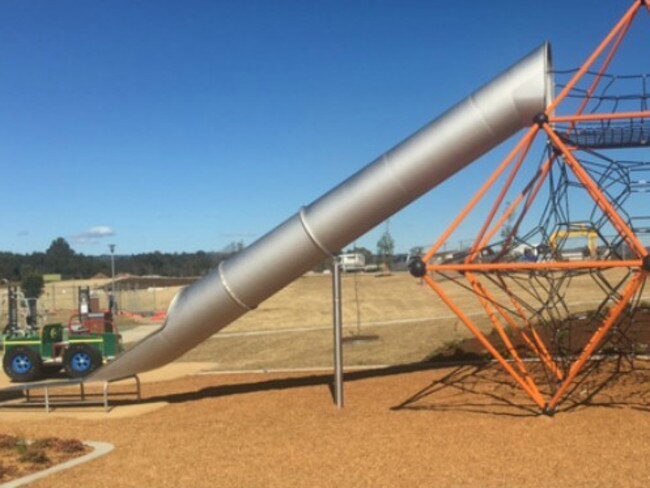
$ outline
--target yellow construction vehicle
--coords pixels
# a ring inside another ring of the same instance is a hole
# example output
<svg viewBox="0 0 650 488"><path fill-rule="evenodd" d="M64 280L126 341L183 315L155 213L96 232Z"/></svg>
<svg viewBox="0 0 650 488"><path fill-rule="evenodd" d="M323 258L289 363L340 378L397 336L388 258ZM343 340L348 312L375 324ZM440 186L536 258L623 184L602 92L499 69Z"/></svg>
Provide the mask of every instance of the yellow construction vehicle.
<svg viewBox="0 0 650 488"><path fill-rule="evenodd" d="M587 239L588 257L592 260L596 260L598 257L598 233L591 227L586 224L569 224L568 228L555 231L550 237L549 242L552 252L557 255L559 251L558 248L559 244L566 239L583 237Z"/></svg>

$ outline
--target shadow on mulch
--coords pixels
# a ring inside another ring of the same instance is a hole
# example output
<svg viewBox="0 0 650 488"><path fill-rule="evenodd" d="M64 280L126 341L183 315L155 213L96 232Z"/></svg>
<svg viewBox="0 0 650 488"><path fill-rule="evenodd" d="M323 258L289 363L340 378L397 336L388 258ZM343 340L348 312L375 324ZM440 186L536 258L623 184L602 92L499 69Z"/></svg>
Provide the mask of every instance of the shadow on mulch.
<svg viewBox="0 0 650 488"><path fill-rule="evenodd" d="M475 360L473 364L464 364L444 362L422 362L379 369L350 372L345 374L345 382L349 382L424 371L449 370L443 377L439 377L407 399L392 407L392 411L422 411L426 412L453 411L494 416L533 417L542 415L540 410L497 363ZM621 356L617 358L608 358L590 363L569 392L565 401L557 408L558 413L574 412L587 407L614 408L632 408L650 412L650 361L632 360ZM127 399L116 399L110 403L115 406L142 403L165 402L175 404L235 395L321 386L327 386L333 394L333 378L331 373L306 376L273 379L245 383L211 386L198 390L146 397L139 402ZM548 395L551 390L542 392Z"/></svg>
<svg viewBox="0 0 650 488"><path fill-rule="evenodd" d="M498 363L487 361L474 354L460 353L455 356L444 356L435 360L370 370L357 371L345 373L345 383L410 373L431 371L434 378L430 383L391 408L395 412L405 411L418 412L460 412L491 416L534 417L542 415L540 409L501 367ZM558 408L557 413L575 412L588 407L624 409L628 408L650 412L650 361L620 355L603 357L599 360L588 363ZM244 383L210 386L197 390L146 396L140 401L127 398L111 398L111 406L121 406L162 402L176 404L236 395L310 387L328 387L334 400L333 375L329 373L285 378L276 378ZM527 366L547 399L556 385L545 383L539 363L528 362ZM442 377L438 370L445 370Z"/></svg>
<svg viewBox="0 0 650 488"><path fill-rule="evenodd" d="M514 381L490 356L480 342L473 337L445 346L426 360L433 363L455 362L456 366L442 378L436 380L392 409L396 410L460 411L494 415L529 416L540 416L540 410ZM640 308L632 321L625 320L611 332L606 342L600 349L599 356L588 362L558 407L556 412L571 412L587 406L609 408L631 408L650 411L650 389L646 386L650 378L650 362L638 358L635 354L650 352L650 309ZM582 351L600 324L594 313L584 313L568 318L558 329L539 328L537 332L552 356L557 358L558 365L566 374L571 364ZM526 366L544 396L550 398L559 385L539 363L528 361ZM521 358L531 358L530 352L517 334L508 334ZM486 337L504 357L510 357L497 332L493 330Z"/></svg>
<svg viewBox="0 0 650 488"><path fill-rule="evenodd" d="M539 407L530 400L519 386L495 363L479 365L463 365L455 367L443 377L432 382L393 408L393 410L432 411L455 411L479 414L520 417L542 415ZM569 390L566 397L557 408L556 413L565 413L576 412L586 408L605 408L622 409L627 408L650 412L650 362L621 356L614 357L610 356L589 363L583 372ZM551 395L553 385L546 385L541 391L548 399ZM536 373L539 377L539 369L535 372L531 367L531 373Z"/></svg>
<svg viewBox="0 0 650 488"><path fill-rule="evenodd" d="M517 386L508 381L506 375L500 370L500 366L489 363L481 365L464 365L456 366L443 377L432 382L391 409L395 411L403 410L418 411L454 411L502 416L538 416L540 412L539 408L520 392Z"/></svg>
<svg viewBox="0 0 650 488"><path fill-rule="evenodd" d="M218 397L252 393L318 386L328 386L334 399L332 374L313 375L287 378L276 378L257 382L212 386L196 391L148 397L143 402L155 402L164 401L170 403L180 403ZM345 382L349 382L405 373L439 369L448 365L429 363L413 363L411 364L401 365L378 369L348 372L344 376ZM125 404L131 402L125 401Z"/></svg>

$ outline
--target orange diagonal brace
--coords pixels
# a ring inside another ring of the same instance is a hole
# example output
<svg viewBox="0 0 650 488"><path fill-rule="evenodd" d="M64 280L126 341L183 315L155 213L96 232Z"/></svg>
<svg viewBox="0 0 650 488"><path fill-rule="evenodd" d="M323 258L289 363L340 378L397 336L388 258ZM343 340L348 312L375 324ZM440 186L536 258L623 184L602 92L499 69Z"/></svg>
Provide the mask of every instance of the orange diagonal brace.
<svg viewBox="0 0 650 488"><path fill-rule="evenodd" d="M526 317L525 314L520 305L511 295L510 300L517 310L518 314L531 332L534 341L531 346L537 350L537 354L542 360L544 364L548 367L552 374L558 378L558 380L562 380L564 376L563 372L557 365L548 351L543 341L535 329L535 328ZM528 336L523 330L522 335L529 341Z"/></svg>
<svg viewBox="0 0 650 488"><path fill-rule="evenodd" d="M573 89L580 80L585 75L611 42L627 24L633 20L639 10L641 3L637 1L626 13L592 54L580 69L563 89L547 110L547 114L553 114L556 108L560 105Z"/></svg>
<svg viewBox="0 0 650 488"><path fill-rule="evenodd" d="M470 282L474 290L492 323L494 328L497 332L510 355L514 361L527 384L535 394L541 396L538 388L509 337L503 325L497 316L489 300L487 291L472 273L467 273L466 277Z"/></svg>
<svg viewBox="0 0 650 488"><path fill-rule="evenodd" d="M492 175L485 183L461 213L453 222L437 242L423 258L423 262L428 262L442 247L450 237L472 211L498 179L514 160L519 152L531 141L535 138L539 131L538 127L534 125L526 134Z"/></svg>
<svg viewBox="0 0 650 488"><path fill-rule="evenodd" d="M599 85L605 72L606 72L615 56L622 42L626 36L632 24L634 17L631 16L620 31L616 40L602 65L594 81L588 90L585 98L576 113L580 115L583 113L592 97Z"/></svg>
<svg viewBox="0 0 650 488"><path fill-rule="evenodd" d="M531 137L521 154L517 162L494 203L491 211L478 234L470 254L466 260L466 262L471 262L475 260L481 248L479 246L482 241L482 239L489 228L498 210L502 204L526 158L528 155L534 141L534 137Z"/></svg>
<svg viewBox="0 0 650 488"><path fill-rule="evenodd" d="M556 158L554 154L543 164L539 171L534 185L531 192L529 187L522 191L507 209L490 231L486 235L478 246L479 249L485 247L503 227L526 197L529 196L525 209L522 215L530 208L545 181Z"/></svg>
<svg viewBox="0 0 650 488"><path fill-rule="evenodd" d="M555 146L562 152L567 163L595 202L601 209L615 228L637 254L640 258L647 254L645 247L621 217L595 183L584 168L580 164L555 132L548 124L544 124L544 129Z"/></svg>
<svg viewBox="0 0 650 488"><path fill-rule="evenodd" d="M510 301L516 309L519 316L533 335L534 340L531 340L526 331L521 328L517 322L508 312L505 308L498 303L485 287L481 285L481 289L488 301L492 303L500 314L513 329L518 331L524 342L528 347L546 366L560 381L563 377L563 374L550 355L543 342L530 323L521 307L514 298L508 286L501 280L503 286Z"/></svg>
<svg viewBox="0 0 650 488"><path fill-rule="evenodd" d="M537 405L543 409L545 402L541 395L535 393L526 382L512 367L494 347L469 318L447 295L444 291L429 275L425 275L424 280L459 318L468 328L485 348L524 390Z"/></svg>
<svg viewBox="0 0 650 488"><path fill-rule="evenodd" d="M623 295L617 304L612 310L598 331L592 337L583 350L580 356L571 367L567 376L563 383L549 402L548 409L552 411L562 399L573 382L585 364L602 343L607 334L615 324L621 315L643 283L646 277L645 272L640 272L628 285Z"/></svg>

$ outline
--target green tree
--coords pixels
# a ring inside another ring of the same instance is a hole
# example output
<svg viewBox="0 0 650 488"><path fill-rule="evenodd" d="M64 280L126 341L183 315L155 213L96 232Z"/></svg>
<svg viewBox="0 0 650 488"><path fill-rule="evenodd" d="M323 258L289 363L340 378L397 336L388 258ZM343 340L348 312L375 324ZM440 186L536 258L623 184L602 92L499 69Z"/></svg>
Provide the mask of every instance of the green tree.
<svg viewBox="0 0 650 488"><path fill-rule="evenodd" d="M421 246L413 246L409 251L409 255L411 258L414 257L420 257L424 255L424 248Z"/></svg>
<svg viewBox="0 0 650 488"><path fill-rule="evenodd" d="M515 216L513 211L508 217L500 232L501 238L505 240L509 239L514 229L514 222ZM505 202L505 209L510 208L512 202Z"/></svg>
<svg viewBox="0 0 650 488"><path fill-rule="evenodd" d="M386 268L386 269L390 269L392 264L394 253L395 246L395 242L387 225L387 227L377 243L377 253L379 257L380 261Z"/></svg>
<svg viewBox="0 0 650 488"><path fill-rule="evenodd" d="M64 238L60 237L53 241L45 253L44 262L47 271L53 273L60 273L67 276L74 275L76 274L75 252Z"/></svg>
<svg viewBox="0 0 650 488"><path fill-rule="evenodd" d="M42 275L34 274L29 274L24 277L21 282L21 288L26 298L31 298L38 299L42 295L44 288L44 281Z"/></svg>

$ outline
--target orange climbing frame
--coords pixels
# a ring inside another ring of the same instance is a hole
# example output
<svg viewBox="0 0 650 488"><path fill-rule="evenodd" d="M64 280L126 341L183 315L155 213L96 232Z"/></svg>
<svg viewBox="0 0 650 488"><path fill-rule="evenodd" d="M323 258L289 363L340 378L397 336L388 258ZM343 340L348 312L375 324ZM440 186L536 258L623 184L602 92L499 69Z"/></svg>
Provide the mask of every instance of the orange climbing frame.
<svg viewBox="0 0 650 488"><path fill-rule="evenodd" d="M427 272L423 280L459 318L482 345L537 405L550 415L563 400L578 376L624 313L646 280L650 261L647 250L614 206L574 155L575 148L569 147L554 130L557 123L570 124L570 132L583 122L650 119L650 111L616 113L584 114L585 110L616 55L638 13L646 3L636 0L551 104L478 191L465 208L423 258ZM574 262L499 262L481 263L479 257L481 252L502 229L523 203L524 205L514 231L537 197L551 170L561 159L632 251L633 259L616 261L610 260L597 260ZM514 311L507 311L497 303L475 273L505 273L538 272L559 273L575 270L604 269L609 268L626 268L632 271L633 277L618 297L609 297L614 303L591 338L565 374L559 367L521 308L511 296ZM510 171L464 262L453 264L435 264L434 258L468 217L509 170ZM435 273L451 273L461 274L469 282L469 287L477 296L510 357L505 357L472 320L433 277ZM501 218L494 222L535 141L540 135L545 136L553 148L552 154L540 167L533 184L529 185L506 207ZM505 331L518 334L526 348L543 363L558 381L557 389L546 394L536 383ZM556 112L578 84L601 58L601 64L578 109L572 114L557 116Z"/></svg>

